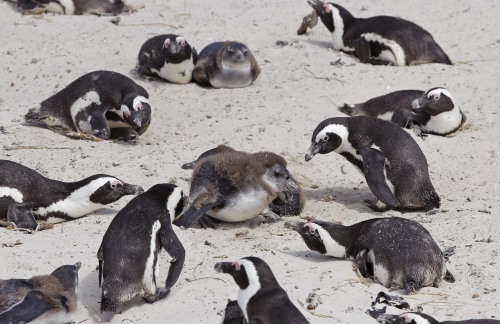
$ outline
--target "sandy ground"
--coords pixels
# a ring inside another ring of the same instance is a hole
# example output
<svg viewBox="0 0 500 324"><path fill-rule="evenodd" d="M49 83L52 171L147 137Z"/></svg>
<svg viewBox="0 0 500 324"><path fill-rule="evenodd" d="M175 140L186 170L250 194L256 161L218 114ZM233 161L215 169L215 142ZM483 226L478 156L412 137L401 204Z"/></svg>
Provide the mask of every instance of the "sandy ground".
<svg viewBox="0 0 500 324"><path fill-rule="evenodd" d="M438 288L424 288L417 295L406 297L412 306L422 305L425 312L439 319L500 318L499 226L500 194L499 96L500 38L497 25L500 3L496 1L353 1L343 4L354 16L366 17L383 14L403 17L420 25L430 32L456 65L448 66L434 64L399 68L365 65L331 48L329 32L321 23L305 36L295 35L303 16L312 12L306 1L202 1L128 0L129 5L146 5L136 13L122 16L119 25L111 24L111 17L81 16L22 16L1 0L2 22L0 26L0 125L5 127L5 133L0 133L2 158L22 163L48 177L66 181L75 181L96 173L106 173L146 188L160 182L175 182L188 193L190 172L181 169L180 165L197 157L200 153L221 143L250 152L266 150L281 154L289 161L289 169L302 184L308 202L301 216L350 224L382 215L370 210L363 201L373 197L363 178L343 157L333 154L317 156L307 164L304 159L312 131L325 118L342 115L335 107L346 103L356 103L399 89L428 89L435 86L448 87L469 117L468 127L454 138L431 136L425 141L414 137L427 156L432 181L442 200L442 214L385 212L383 216L400 216L422 222L442 248L457 246L447 266L457 280L454 284L444 283ZM227 298L237 298L237 287L230 276L214 272L213 265L220 261L233 261L245 256L259 256L270 265L283 288L312 323L375 323L364 312L378 292L388 290L373 282L368 286L349 280L357 278L351 262L333 259L308 250L299 235L284 227L284 222L258 226L259 218L245 223L226 224L215 230L189 229L176 231L187 252L184 270L167 299L154 304L132 303L111 320L117 323L219 323ZM27 111L83 74L98 69L112 70L129 76L148 90L154 111L151 125L138 144L74 140L41 128L22 125L22 117ZM20 241L22 245L0 248L0 278L22 278L51 272L60 265L81 261L78 310L74 322L98 322L101 290L98 286L96 253L111 218L131 199L125 196L118 203L78 220L56 225L53 229L30 235L0 229L0 243ZM195 84L177 85L141 79L134 71L139 48L149 37L164 33L180 33L199 51L212 41L237 40L246 43L253 52L262 69L261 75L251 87L231 90L203 88ZM312 290L321 295L323 302L312 314L300 306ZM37 145L43 149L6 150L6 146L23 146ZM162 253L162 281L166 277L168 255ZM283 48L274 44L277 40L289 42ZM340 58L344 66L329 65ZM247 230L247 236L236 237L237 233Z"/></svg>

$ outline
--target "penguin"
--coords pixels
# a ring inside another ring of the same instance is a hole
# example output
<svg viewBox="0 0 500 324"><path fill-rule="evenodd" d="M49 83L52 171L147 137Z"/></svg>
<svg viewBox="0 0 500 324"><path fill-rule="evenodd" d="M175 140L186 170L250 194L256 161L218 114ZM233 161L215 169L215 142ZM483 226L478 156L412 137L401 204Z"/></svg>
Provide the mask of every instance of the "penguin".
<svg viewBox="0 0 500 324"><path fill-rule="evenodd" d="M157 184L144 193L131 200L115 217L110 224L104 236L97 255L99 262L99 286L102 286L101 312L107 311L116 312L120 304L140 295L147 303L153 303L166 297L180 276L185 258L185 250L176 235L171 225L171 218L178 216L182 211L184 206L183 191L174 184ZM164 289L157 287L159 275L159 257L163 247L172 258Z"/></svg>
<svg viewBox="0 0 500 324"><path fill-rule="evenodd" d="M429 63L438 63L452 65L452 63L447 55L435 41L431 34L416 24L398 17L384 16L376 16L368 18L356 18L344 8L334 3L324 3L318 0L308 0L308 4L316 11L323 23L331 33L333 41L333 48L355 56L363 63L378 65L393 65L398 66L415 65Z"/></svg>
<svg viewBox="0 0 500 324"><path fill-rule="evenodd" d="M197 59L197 52L181 35L168 34L155 36L146 41L142 46L139 52L138 59L138 70L143 76L158 78L174 83L181 84L185 84L191 82L194 65Z"/></svg>
<svg viewBox="0 0 500 324"><path fill-rule="evenodd" d="M371 278L376 282L391 290L404 289L409 293L414 293L427 286L438 287L443 279L449 282L455 282L454 277L446 268L443 253L427 230L416 221L397 217L371 219L349 226L320 221L313 221L306 223L300 222L296 224L287 223L286 226L298 232L302 237L309 248L320 253L343 259L350 259L355 261L362 275Z"/></svg>
<svg viewBox="0 0 500 324"><path fill-rule="evenodd" d="M111 129L117 128L126 130L130 135L129 137L135 139L146 131L149 126L151 118L151 107L148 100L149 96L146 90L124 75L109 71L94 71L81 76L59 92L42 102L39 108L31 108L24 117L27 123L45 123L49 129L56 131L61 130L69 136L90 139L110 139L112 134Z"/></svg>
<svg viewBox="0 0 500 324"><path fill-rule="evenodd" d="M210 85L215 88L237 88L250 86L257 78L260 72L258 64L248 47L240 42L230 41L224 42L215 42L205 47L198 56L193 74L193 78L197 83Z"/></svg>
<svg viewBox="0 0 500 324"><path fill-rule="evenodd" d="M128 184L112 176L101 174L97 174L76 182L64 182L46 178L34 170L12 161L0 160L0 219L13 223L18 227L36 229L38 222L56 223L81 217L118 200L125 195L136 195L144 191L140 186Z"/></svg>
<svg viewBox="0 0 500 324"><path fill-rule="evenodd" d="M261 259L256 257L246 257L233 262L222 262L216 263L214 268L218 272L226 273L231 275L240 289L238 295L238 304L244 316L246 323L277 323L300 324L310 323L290 300L284 289L280 286L268 264Z"/></svg>
<svg viewBox="0 0 500 324"><path fill-rule="evenodd" d="M124 4L123 0L18 0L12 1L17 2L18 10L23 14L39 14L47 12L68 15L81 15L85 14L108 15L117 15L121 13L130 11L130 8Z"/></svg>
<svg viewBox="0 0 500 324"><path fill-rule="evenodd" d="M198 219L203 228L211 227L217 229L217 224L212 218L227 222L239 222L253 218L260 214L267 216L267 221L276 220L274 214L269 212L269 206L274 201L279 204L276 199L283 200L282 205L287 203L287 192L297 192L301 189L286 168L287 162L282 156L269 152L262 152L251 154L235 150L227 146L220 146L202 154L202 158L195 163L191 178L190 193L190 205L187 211L174 220L173 224L187 228Z"/></svg>
<svg viewBox="0 0 500 324"><path fill-rule="evenodd" d="M58 268L49 275L35 276L29 279L16 279L0 280L0 323L10 323L14 324L29 323L68 323L74 321L77 305L78 271L82 263L78 262L73 265L65 265Z"/></svg>
<svg viewBox="0 0 500 324"><path fill-rule="evenodd" d="M467 116L463 113L452 95L447 89L440 87L435 87L426 91L416 90L403 90L392 92L388 94L371 99L363 103L352 105L345 105L339 108L340 111L350 116L369 116L391 121L401 127L412 129L416 135L423 137L429 134L451 137L455 135L462 127L467 120Z"/></svg>
<svg viewBox="0 0 500 324"><path fill-rule="evenodd" d="M474 319L454 321L455 320L438 321L432 317L426 314L418 312L406 312L399 315L385 314L385 312L381 312L377 314L373 314L369 311L366 312L370 314L369 315L376 319L378 323L391 324L492 324L496 324L500 323L500 320L490 319Z"/></svg>
<svg viewBox="0 0 500 324"><path fill-rule="evenodd" d="M440 207L440 199L433 186L429 177L427 161L422 151L411 135L392 123L380 119L364 116L338 117L324 120L315 129L312 136L312 143L305 156L305 161L310 161L316 153L325 154L333 151L343 156L350 162L363 174L370 189L377 199L376 206L369 206L374 210L382 212L389 209L406 210L422 210L429 211Z"/></svg>

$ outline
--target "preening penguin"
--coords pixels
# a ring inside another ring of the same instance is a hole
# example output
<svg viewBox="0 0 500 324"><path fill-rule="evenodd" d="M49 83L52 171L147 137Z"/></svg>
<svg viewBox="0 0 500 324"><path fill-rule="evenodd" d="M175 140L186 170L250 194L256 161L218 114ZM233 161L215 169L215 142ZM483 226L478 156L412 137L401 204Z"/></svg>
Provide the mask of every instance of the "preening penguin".
<svg viewBox="0 0 500 324"><path fill-rule="evenodd" d="M115 217L110 224L105 234L97 255L99 262L99 284L102 288L101 312L108 311L116 312L121 304L139 295L150 304L166 297L180 276L185 258L185 251L181 243L178 239L171 225L171 218L179 215L182 211L184 206L183 193L180 188L172 184L157 184L147 191L131 200ZM163 247L172 258L164 289L157 287L159 276L159 255Z"/></svg>
<svg viewBox="0 0 500 324"><path fill-rule="evenodd" d="M337 117L324 120L315 129L312 136L312 144L307 152L305 157L306 161L311 160L316 153L325 154L333 151L343 156L350 162L363 174L370 189L377 199L376 207L371 207L382 212L390 208L402 210L432 210L440 207L440 199L431 182L429 176L427 161L419 146L408 133L392 123L375 118L363 116L355 117Z"/></svg>
<svg viewBox="0 0 500 324"><path fill-rule="evenodd" d="M73 265L65 265L58 268L49 275L40 276L36 276L29 279L16 279L0 280L0 323L10 323L14 324L27 323L68 323L73 321L75 316L77 304L78 272L82 263L79 262Z"/></svg>
<svg viewBox="0 0 500 324"><path fill-rule="evenodd" d="M11 1L17 2L18 10L24 14L39 14L47 12L69 15L93 14L98 15L117 15L124 12L128 12L130 8L124 4L123 0L14 0Z"/></svg>
<svg viewBox="0 0 500 324"><path fill-rule="evenodd" d="M362 275L368 277L390 289L404 289L409 293L413 293L426 286L438 287L443 279L449 282L454 282L453 276L446 270L443 253L426 229L417 222L398 217L370 219L350 226L346 226L322 221L314 221L306 223L286 223L286 226L298 232L302 237L309 248L320 253L343 259L351 259L355 261Z"/></svg>
<svg viewBox="0 0 500 324"><path fill-rule="evenodd" d="M231 275L240 289L238 295L238 305L242 312L247 323L277 323L300 324L309 323L304 316L290 300L284 289L280 286L268 264L261 259L256 257L246 257L234 262L220 262L215 265L215 270L218 272L226 273Z"/></svg>
<svg viewBox="0 0 500 324"><path fill-rule="evenodd" d="M400 66L433 63L452 64L447 55L435 41L430 33L414 23L400 18L388 16L376 16L368 18L356 18L344 8L334 3L324 3L318 0L308 0L309 5L316 11L323 23L331 33L333 40L333 48L353 55L358 58L361 62L380 65L393 65Z"/></svg>
<svg viewBox="0 0 500 324"><path fill-rule="evenodd" d="M149 126L151 117L151 109L148 99L149 95L146 90L127 77L116 72L104 71L96 71L84 75L72 82L65 88L41 103L39 108L31 108L25 116L25 120L29 123L45 123L50 130L57 131L61 130L69 136L91 139L108 139L113 138L112 129L121 129L131 134L126 136L119 132L121 137L134 139L146 131Z"/></svg>

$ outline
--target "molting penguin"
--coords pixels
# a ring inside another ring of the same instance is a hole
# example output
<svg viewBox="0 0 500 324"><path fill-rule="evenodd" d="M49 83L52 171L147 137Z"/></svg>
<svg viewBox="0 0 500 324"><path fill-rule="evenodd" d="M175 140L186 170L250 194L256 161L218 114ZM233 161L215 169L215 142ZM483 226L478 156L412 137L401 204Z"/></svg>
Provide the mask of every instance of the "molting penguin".
<svg viewBox="0 0 500 324"><path fill-rule="evenodd" d="M77 304L78 273L81 263L79 262L73 265L65 265L58 268L49 275L31 277L31 279L16 279L0 280L0 323L10 323L14 324L23 323L68 323L74 320Z"/></svg>
<svg viewBox="0 0 500 324"><path fill-rule="evenodd" d="M367 311L368 314L377 320L378 323L389 324L496 324L500 323L500 320L488 319L475 319L463 320L453 321L455 320L438 321L432 317L426 314L418 312L408 312L397 315L387 314L384 312L376 312Z"/></svg>
<svg viewBox="0 0 500 324"><path fill-rule="evenodd" d="M450 92L444 88L436 87L425 92L418 90L403 90L392 92L388 94L374 98L362 103L351 106L346 104L338 110L350 116L369 116L391 121L399 126L412 129L419 136L425 136L425 134L432 134L451 137L455 135L460 130L467 119L466 115L463 113Z"/></svg>
<svg viewBox="0 0 500 324"><path fill-rule="evenodd" d="M105 234L97 255L99 260L99 286L103 278L102 287L101 311L116 311L121 304L137 296L142 296L146 302L153 303L167 296L171 288L179 278L185 259L185 251L181 243L178 239L171 225L171 217L177 216L182 212L184 205L182 189L172 184L157 184L147 191L131 200L115 217L110 224ZM163 247L172 258L164 288L157 288L159 273L159 255Z"/></svg>
<svg viewBox="0 0 500 324"><path fill-rule="evenodd" d="M303 238L307 246L312 250L338 258L349 258L355 260L362 275L373 279L387 288L394 289L404 289L409 293L413 293L426 286L438 287L443 279L450 282L454 282L454 278L446 269L444 262L444 255L427 230L417 222L398 217L372 219L348 226L321 221L314 221L306 223L287 223L286 226L298 232Z"/></svg>
<svg viewBox="0 0 500 324"><path fill-rule="evenodd" d="M452 64L449 58L435 41L430 33L414 23L396 17L384 16L377 16L364 19L353 17L345 8L333 3L324 3L318 0L309 0L308 2L318 14L324 24L331 33L333 40L333 48L356 56L361 62L379 65L386 65L390 64L398 66L413 65L428 63Z"/></svg>
<svg viewBox="0 0 500 324"><path fill-rule="evenodd" d="M125 195L135 195L144 191L141 187L125 183L114 177L101 174L94 175L78 182L63 182L46 178L34 170L12 161L0 160L0 220L8 220L8 223L14 223L17 227L34 229L38 226L36 220L54 223L79 218L118 200Z"/></svg>
<svg viewBox="0 0 500 324"><path fill-rule="evenodd" d="M289 192L300 192L300 187L292 177L286 167L286 160L282 157L270 152L262 152L251 154L235 150L226 146L220 146L202 154L200 158L194 165L190 189L190 205L189 209L173 221L174 225L187 227L201 217L200 223L204 228L209 227L216 228L217 224L209 217L228 222L237 222L250 219L262 213L266 216L271 216L268 212L271 203L280 204L287 204ZM296 199L295 204L301 204L300 200ZM194 162L182 166L186 168ZM205 214L211 217L202 216ZM272 216L268 219L273 220Z"/></svg>
<svg viewBox="0 0 500 324"><path fill-rule="evenodd" d="M24 14L38 14L48 12L69 15L96 14L97 15L116 15L123 12L127 12L131 9L121 0L17 0L18 10Z"/></svg>
<svg viewBox="0 0 500 324"><path fill-rule="evenodd" d="M127 77L116 72L104 71L95 71L82 76L54 95L41 103L40 108L31 108L25 116L25 120L29 123L43 122L54 131L61 130L69 136L93 139L108 139L113 138L111 129L122 129L131 134L130 138L134 138L146 131L149 126L151 117L151 108L147 99L149 96L146 90Z"/></svg>
<svg viewBox="0 0 500 324"><path fill-rule="evenodd" d="M246 257L234 262L220 262L215 265L215 270L219 272L230 274L233 278L240 289L238 295L238 304L242 312L247 323L278 323L301 324L309 323L304 316L290 300L286 292L279 284L269 266L262 259L255 257Z"/></svg>
<svg viewBox="0 0 500 324"><path fill-rule="evenodd" d="M193 77L195 81L201 84L209 84L215 88L234 88L250 86L257 78L260 72L257 62L247 46L239 42L228 41L213 43L205 47L199 54L193 73Z"/></svg>
<svg viewBox="0 0 500 324"><path fill-rule="evenodd" d="M183 84L191 82L194 65L197 59L197 53L195 49L191 47L184 37L177 35L167 34L153 37L145 42L141 48L138 57L138 70L142 75L150 77L155 77L166 80L173 83Z"/></svg>
<svg viewBox="0 0 500 324"><path fill-rule="evenodd" d="M427 161L419 146L411 136L393 123L370 117L362 116L355 117L341 117L326 119L317 126L312 135L312 144L307 152L305 157L306 161L311 160L316 153L325 154L333 151L343 156L350 162L363 174L370 189L377 199L376 206L371 206L374 210L384 211L390 208L401 210L432 210L440 207L440 199L431 182L429 176Z"/></svg>

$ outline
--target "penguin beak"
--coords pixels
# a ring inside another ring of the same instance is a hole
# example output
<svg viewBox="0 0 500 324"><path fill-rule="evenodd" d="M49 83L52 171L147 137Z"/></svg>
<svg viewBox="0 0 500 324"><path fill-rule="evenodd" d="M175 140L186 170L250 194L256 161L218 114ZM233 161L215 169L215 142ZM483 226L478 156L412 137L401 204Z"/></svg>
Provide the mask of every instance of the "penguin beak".
<svg viewBox="0 0 500 324"><path fill-rule="evenodd" d="M79 270L81 266L81 262L78 262L74 264L74 265L76 269L77 272Z"/></svg>
<svg viewBox="0 0 500 324"><path fill-rule="evenodd" d="M314 156L316 154L320 151L321 148L319 144L314 142L312 144L306 153L305 158L306 162L311 160Z"/></svg>
<svg viewBox="0 0 500 324"><path fill-rule="evenodd" d="M137 185L133 185L125 183L123 183L123 186L118 188L121 191L122 195L136 195L140 194L144 192L144 189L141 187Z"/></svg>
<svg viewBox="0 0 500 324"><path fill-rule="evenodd" d="M137 126L139 128L141 127L142 123L141 117L139 116L135 116L133 120L133 121Z"/></svg>
<svg viewBox="0 0 500 324"><path fill-rule="evenodd" d="M420 109L418 108L422 107L422 97L421 97L414 99L412 102L412 108L416 109Z"/></svg>
<svg viewBox="0 0 500 324"><path fill-rule="evenodd" d="M305 224L307 223L294 221L289 221L284 224L286 228L292 229L300 234L303 232L305 232Z"/></svg>

